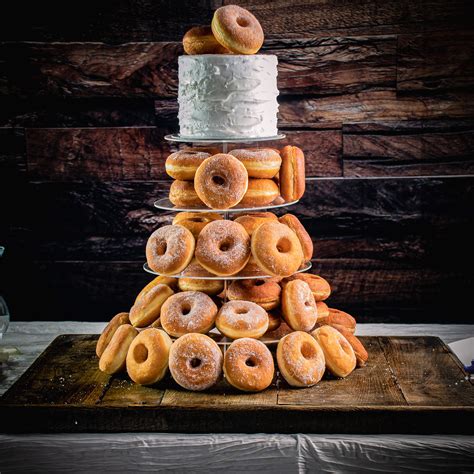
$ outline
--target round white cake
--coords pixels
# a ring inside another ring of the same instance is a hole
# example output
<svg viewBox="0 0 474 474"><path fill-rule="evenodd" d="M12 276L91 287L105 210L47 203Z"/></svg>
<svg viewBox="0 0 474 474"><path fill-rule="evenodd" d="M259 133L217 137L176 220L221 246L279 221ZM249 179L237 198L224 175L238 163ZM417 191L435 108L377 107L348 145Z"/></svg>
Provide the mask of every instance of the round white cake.
<svg viewBox="0 0 474 474"><path fill-rule="evenodd" d="M192 55L179 57L179 91L178 95L180 135L184 137L197 138L259 138L277 135L278 90L277 85L277 57L273 55L213 55Z"/></svg>

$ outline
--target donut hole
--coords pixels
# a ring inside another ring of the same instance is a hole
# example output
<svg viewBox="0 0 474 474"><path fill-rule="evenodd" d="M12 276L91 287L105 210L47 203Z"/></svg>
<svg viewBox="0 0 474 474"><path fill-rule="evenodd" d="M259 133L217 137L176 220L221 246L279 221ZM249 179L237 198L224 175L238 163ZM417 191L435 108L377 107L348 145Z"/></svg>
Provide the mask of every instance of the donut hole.
<svg viewBox="0 0 474 474"><path fill-rule="evenodd" d="M312 306L311 302L312 301L306 300L304 304L306 307L310 307Z"/></svg>
<svg viewBox="0 0 474 474"><path fill-rule="evenodd" d="M316 354L316 350L313 345L307 342L303 342L303 343L300 350L302 355L305 359L311 359L315 358Z"/></svg>
<svg viewBox="0 0 474 474"><path fill-rule="evenodd" d="M350 354L351 350L351 347L349 343L344 340L341 340L340 343L341 347L346 354Z"/></svg>
<svg viewBox="0 0 474 474"><path fill-rule="evenodd" d="M148 350L144 344L139 344L135 346L133 354L134 358L137 363L142 363L146 361L148 357Z"/></svg>
<svg viewBox="0 0 474 474"><path fill-rule="evenodd" d="M224 252L228 251L231 247L232 246L232 242L230 240L226 239L227 240L222 241L219 246L219 250L223 252Z"/></svg>
<svg viewBox="0 0 474 474"><path fill-rule="evenodd" d="M198 368L201 364L201 359L197 358L191 358L189 362L189 366L192 368Z"/></svg>
<svg viewBox="0 0 474 474"><path fill-rule="evenodd" d="M249 26L249 22L247 18L242 17L238 17L236 20L236 21L239 26L244 28Z"/></svg>
<svg viewBox="0 0 474 474"><path fill-rule="evenodd" d="M181 313L184 315L188 315L191 311L191 306L188 304L184 304L181 309Z"/></svg>
<svg viewBox="0 0 474 474"><path fill-rule="evenodd" d="M263 280L256 280L255 282L255 286L261 286L265 284L265 281Z"/></svg>
<svg viewBox="0 0 474 474"><path fill-rule="evenodd" d="M216 175L212 177L212 181L215 185L219 186L223 186L226 182L226 180L222 177L218 175Z"/></svg>
<svg viewBox="0 0 474 474"><path fill-rule="evenodd" d="M246 314L248 313L248 309L244 308L239 308L235 310L235 313L240 315L242 314Z"/></svg>
<svg viewBox="0 0 474 474"><path fill-rule="evenodd" d="M278 252L281 253L288 253L291 249L291 241L287 238L285 237L281 237L277 243L276 247Z"/></svg>
<svg viewBox="0 0 474 474"><path fill-rule="evenodd" d="M161 256L165 254L167 250L167 243L166 241L162 241L158 243L156 247L156 254L159 256Z"/></svg>
<svg viewBox="0 0 474 474"><path fill-rule="evenodd" d="M251 367L255 367L257 365L257 361L256 361L255 357L250 357L246 359L245 364L246 366Z"/></svg>

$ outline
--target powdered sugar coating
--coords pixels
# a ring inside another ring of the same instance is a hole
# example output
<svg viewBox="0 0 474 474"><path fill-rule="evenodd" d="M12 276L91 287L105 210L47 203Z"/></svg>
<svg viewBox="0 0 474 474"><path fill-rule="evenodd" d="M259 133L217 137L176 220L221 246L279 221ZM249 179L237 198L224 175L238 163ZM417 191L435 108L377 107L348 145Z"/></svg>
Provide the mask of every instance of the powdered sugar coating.
<svg viewBox="0 0 474 474"><path fill-rule="evenodd" d="M282 309L283 315L289 326L296 331L311 331L315 326L318 317L317 308L313 295L309 286L305 281L296 279L289 282L284 286L282 294Z"/></svg>
<svg viewBox="0 0 474 474"><path fill-rule="evenodd" d="M267 312L260 306L252 302L239 300L226 302L219 310L216 321L216 325L220 332L226 336L234 339L247 337L259 339L268 329L269 320Z"/></svg>
<svg viewBox="0 0 474 474"><path fill-rule="evenodd" d="M273 178L278 172L282 161L279 152L270 148L249 148L245 149L235 149L230 151L229 153L239 159L244 165L248 171L249 177L258 178Z"/></svg>

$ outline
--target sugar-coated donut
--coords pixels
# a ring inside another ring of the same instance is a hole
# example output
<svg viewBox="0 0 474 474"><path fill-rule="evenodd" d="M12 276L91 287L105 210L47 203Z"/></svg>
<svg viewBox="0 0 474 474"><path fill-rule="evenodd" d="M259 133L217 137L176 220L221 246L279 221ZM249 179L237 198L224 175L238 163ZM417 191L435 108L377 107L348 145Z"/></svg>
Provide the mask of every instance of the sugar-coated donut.
<svg viewBox="0 0 474 474"><path fill-rule="evenodd" d="M235 149L230 151L229 153L239 159L244 165L247 170L249 178L258 178L262 179L266 178L270 179L276 176L280 169L282 159L278 151L270 148L248 148L246 149Z"/></svg>
<svg viewBox="0 0 474 474"><path fill-rule="evenodd" d="M217 295L223 291L224 287L224 281L222 280L191 278L186 278L186 275L197 277L216 277L206 270L194 259L183 272L183 277L179 279L179 289L182 291L199 291L212 296Z"/></svg>
<svg viewBox="0 0 474 474"><path fill-rule="evenodd" d="M278 186L272 179L257 179L253 178L248 180L248 188L245 194L239 204L242 207L254 207L265 206L272 203L279 195L280 193Z"/></svg>
<svg viewBox="0 0 474 474"><path fill-rule="evenodd" d="M135 303L146 293L159 284L163 284L169 287L174 290L177 289L179 278L170 277L162 275L159 275L149 282L140 292L135 299Z"/></svg>
<svg viewBox="0 0 474 474"><path fill-rule="evenodd" d="M236 222L225 220L218 220L210 223L203 229L198 238L196 246L195 255L197 261L203 268L216 275L223 276L229 276L237 273L244 268L250 257L250 237L242 226Z"/></svg>
<svg viewBox="0 0 474 474"><path fill-rule="evenodd" d="M345 377L353 371L356 365L356 357L353 348L344 336L336 329L330 326L326 325L314 330L311 334L314 337L321 347L324 353L327 368L332 374L338 377Z"/></svg>
<svg viewBox="0 0 474 474"><path fill-rule="evenodd" d="M258 265L266 272L271 275L283 277L291 275L297 271L300 266L303 259L303 252L298 238L294 232L287 226L278 222L266 222L261 225L253 232L251 240L251 247L252 253Z"/></svg>
<svg viewBox="0 0 474 474"><path fill-rule="evenodd" d="M337 329L343 328L354 334L356 327L356 321L354 317L347 313L343 311L332 308L328 308L328 312L329 314L325 317L318 318L318 325L328 325L333 327Z"/></svg>
<svg viewBox="0 0 474 474"><path fill-rule="evenodd" d="M129 324L122 324L117 329L113 335L109 343L100 357L99 362L99 369L104 372L110 375L120 372L125 368L125 363L128 349L135 337L137 336L138 332L134 327Z"/></svg>
<svg viewBox="0 0 474 474"><path fill-rule="evenodd" d="M222 219L221 215L217 213L207 212L179 212L174 218L172 224L175 225L180 225L190 230L196 240L201 231L208 223L213 221Z"/></svg>
<svg viewBox="0 0 474 474"><path fill-rule="evenodd" d="M322 301L317 301L316 304L318 316L318 321L328 317L329 315L329 309L327 305L327 304Z"/></svg>
<svg viewBox="0 0 474 474"><path fill-rule="evenodd" d="M359 338L358 338L352 333L348 330L342 327L337 329L347 340L352 347L354 351L356 358L356 363L359 368L365 365L368 359L368 353Z"/></svg>
<svg viewBox="0 0 474 474"><path fill-rule="evenodd" d="M228 154L221 153L205 159L197 170L195 175L194 186L196 192L198 196L208 207L216 209L227 209L235 206L243 199L248 187L248 174L243 164L236 158Z"/></svg>
<svg viewBox="0 0 474 474"><path fill-rule="evenodd" d="M168 175L177 180L192 181L194 178L197 169L202 162L211 155L209 153L189 150L180 150L168 156L165 163L165 170Z"/></svg>
<svg viewBox="0 0 474 474"><path fill-rule="evenodd" d="M269 320L267 312L260 306L249 301L238 300L229 301L222 306L219 311L216 320L216 327L222 334L232 339L245 338L245 337L259 339L268 329Z"/></svg>
<svg viewBox="0 0 474 474"><path fill-rule="evenodd" d="M304 258L304 262L312 260L313 254L313 244L312 240L310 236L300 221L297 217L291 214L286 214L278 218L280 222L286 225L295 232L301 244L303 252Z"/></svg>
<svg viewBox="0 0 474 474"><path fill-rule="evenodd" d="M188 208L200 208L204 207L204 204L196 192L194 187L194 183L191 181L176 180L171 183L169 194L169 199L173 205L177 207Z"/></svg>
<svg viewBox="0 0 474 474"><path fill-rule="evenodd" d="M282 375L289 385L295 387L308 387L317 384L323 376L325 371L325 356L322 349L312 336L307 333L298 331L285 335L279 342L277 348L277 360L278 366Z"/></svg>
<svg viewBox="0 0 474 474"><path fill-rule="evenodd" d="M96 355L100 358L103 353L110 342L112 338L118 327L124 324L130 324L129 313L125 312L120 312L112 318L104 329L99 338L96 345Z"/></svg>
<svg viewBox="0 0 474 474"><path fill-rule="evenodd" d="M279 328L282 322L280 312L272 311L268 313L269 323L267 332L273 331Z"/></svg>
<svg viewBox="0 0 474 474"><path fill-rule="evenodd" d="M317 302L326 300L331 294L331 288L329 284L325 279L320 276L314 274L306 273L297 273L283 280L283 286L286 282L297 279L304 281L309 285L314 297L315 301Z"/></svg>
<svg viewBox="0 0 474 474"><path fill-rule="evenodd" d="M129 348L126 360L127 373L134 382L141 385L151 385L156 383L163 379L167 371L168 367L169 354L172 341L166 332L160 329L153 328L149 328L142 331L133 341Z"/></svg>
<svg viewBox="0 0 474 474"><path fill-rule="evenodd" d="M240 214L234 218L234 221L242 225L247 231L250 236L251 236L254 230L260 225L265 222L272 221L279 221L276 215L270 212L253 212L246 214Z"/></svg>
<svg viewBox="0 0 474 474"><path fill-rule="evenodd" d="M194 391L201 391L211 387L219 380L222 374L223 355L217 343L209 337L203 334L195 333L183 335L173 343L170 351L169 364L171 374L175 381L181 386L186 389Z"/></svg>
<svg viewBox="0 0 474 474"><path fill-rule="evenodd" d="M266 278L264 279L253 279L235 280L231 282L226 291L226 295L229 300L244 300L254 302L266 310L270 310L276 308L280 302L281 289L277 278Z"/></svg>
<svg viewBox="0 0 474 474"><path fill-rule="evenodd" d="M300 331L309 331L313 329L318 319L317 307L310 289L309 285L305 282L301 280L294 280L287 283L283 288L281 301L282 307L282 313L287 323L293 330Z"/></svg>
<svg viewBox="0 0 474 474"><path fill-rule="evenodd" d="M231 52L219 43L215 38L213 34L210 26L198 26L192 28L186 32L183 38L183 48L187 55L210 54L228 54Z"/></svg>
<svg viewBox="0 0 474 474"><path fill-rule="evenodd" d="M151 324L160 317L161 309L164 302L174 293L173 290L166 285L162 284L158 284L138 298L130 310L130 314L129 315L132 325L136 327L145 327Z"/></svg>
<svg viewBox="0 0 474 474"><path fill-rule="evenodd" d="M282 160L279 176L280 189L281 195L286 202L294 201L299 199L303 196L305 189L305 161L303 151L297 147L287 145L280 152Z"/></svg>
<svg viewBox="0 0 474 474"><path fill-rule="evenodd" d="M185 334L192 333L207 333L214 325L218 309L216 305L210 297L204 293L193 291L186 291L172 295L162 306L160 318L161 325L168 334L175 337L179 337Z"/></svg>
<svg viewBox="0 0 474 474"><path fill-rule="evenodd" d="M227 381L234 387L242 391L255 392L264 390L271 385L274 374L274 362L270 350L261 342L255 339L249 338L242 338L232 342L225 352L224 361L224 373Z"/></svg>
<svg viewBox="0 0 474 474"><path fill-rule="evenodd" d="M191 232L186 228L180 225L166 225L154 231L149 238L146 245L146 256L148 265L153 271L167 275L177 274L186 268L192 259L195 248L195 240Z"/></svg>
<svg viewBox="0 0 474 474"><path fill-rule="evenodd" d="M236 54L255 54L261 47L264 40L264 35L263 30L258 20L247 10L236 5L227 5L217 9L214 14L211 25L212 31L217 41L226 48Z"/></svg>

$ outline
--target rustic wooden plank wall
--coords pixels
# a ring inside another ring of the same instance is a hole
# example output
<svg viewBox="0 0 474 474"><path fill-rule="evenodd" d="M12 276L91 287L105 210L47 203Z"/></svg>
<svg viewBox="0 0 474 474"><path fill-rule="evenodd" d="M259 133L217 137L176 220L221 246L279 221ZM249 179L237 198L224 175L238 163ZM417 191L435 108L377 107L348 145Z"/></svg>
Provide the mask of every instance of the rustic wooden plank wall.
<svg viewBox="0 0 474 474"><path fill-rule="evenodd" d="M264 52L279 56L280 128L306 152L308 173L307 194L295 211L312 233L315 244L315 268L333 283L332 305L353 312L361 321L442 322L470 322L470 299L474 286L468 258L471 254L474 194L474 4L469 0L362 0L349 2L341 0L263 1L233 1L254 11L267 33ZM177 128L177 57L182 53L180 38L191 25L209 23L213 10L227 1L150 1L93 2L86 0L76 7L55 5L54 15L47 7L19 0L12 6L13 12L0 18L0 155L2 222L1 243L8 248L2 264L2 289L15 319L102 320L129 307L134 296L149 278L141 269L146 238L155 227L171 217L154 211L152 202L166 192L169 184L163 171L164 160L173 148L162 137Z"/></svg>

